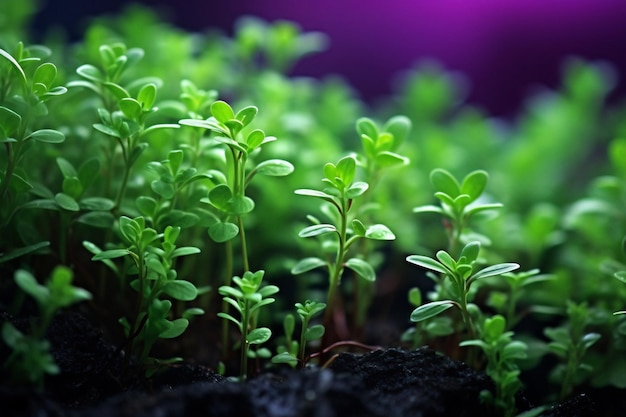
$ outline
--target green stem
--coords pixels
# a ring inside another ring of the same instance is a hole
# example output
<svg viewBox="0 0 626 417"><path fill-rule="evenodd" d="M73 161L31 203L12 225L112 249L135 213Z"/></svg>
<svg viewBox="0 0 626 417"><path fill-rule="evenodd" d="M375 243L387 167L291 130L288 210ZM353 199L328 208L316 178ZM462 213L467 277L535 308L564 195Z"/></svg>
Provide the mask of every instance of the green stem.
<svg viewBox="0 0 626 417"><path fill-rule="evenodd" d="M342 198L340 208L339 206L340 216L340 227L338 234L339 245L337 250L336 257L332 272L330 276L329 288L327 298L327 307L324 313L323 323L327 331L324 336L324 341L322 344L322 348L325 346L331 336L332 330L334 330L334 309L337 290L338 290L343 270L343 265L346 252L347 218L347 211L348 209L346 199Z"/></svg>
<svg viewBox="0 0 626 417"><path fill-rule="evenodd" d="M226 258L225 262L226 264L225 279L223 285L227 286L231 286L232 281L233 269L233 250L231 241L227 241L225 247L226 245L226 252L225 254ZM229 333L229 321L226 319L222 319L222 357L223 359L227 358L229 353L228 349ZM228 314L230 309L230 304L225 301L222 301L222 307L221 311Z"/></svg>
<svg viewBox="0 0 626 417"><path fill-rule="evenodd" d="M302 317L302 326L299 345L298 348L298 360L301 367L304 367L305 363L306 340L306 332L308 327L309 321L309 317Z"/></svg>
<svg viewBox="0 0 626 417"><path fill-rule="evenodd" d="M243 381L247 378L248 347L249 348L247 337L248 333L249 309L250 308L248 299L244 303L245 305L242 314L241 331L242 335L241 342L241 359L240 370L241 368L240 376Z"/></svg>

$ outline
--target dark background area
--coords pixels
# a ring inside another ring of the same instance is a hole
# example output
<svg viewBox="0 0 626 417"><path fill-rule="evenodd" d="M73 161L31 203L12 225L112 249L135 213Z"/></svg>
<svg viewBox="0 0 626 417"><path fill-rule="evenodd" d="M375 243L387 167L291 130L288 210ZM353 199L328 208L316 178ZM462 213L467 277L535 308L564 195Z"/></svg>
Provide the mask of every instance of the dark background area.
<svg viewBox="0 0 626 417"><path fill-rule="evenodd" d="M610 62L616 71L620 86L613 96L624 96L626 71L626 0L531 0L518 1L484 0L319 0L310 2L293 0L137 0L133 2L151 6L168 22L193 32L217 28L231 34L236 19L243 15L254 15L268 20L287 19L297 22L304 30L324 32L330 37L330 45L326 52L305 59L293 70L298 74L319 76L337 74L344 76L368 101L391 94L394 78L424 58L436 59L447 69L465 74L470 84L469 102L480 105L495 115L513 115L525 97L539 85L557 86L564 59L571 56ZM41 8L33 23L33 30L43 33L52 28L61 28L73 39L79 39L91 18L104 14L115 14L132 2L120 0L40 0Z"/></svg>

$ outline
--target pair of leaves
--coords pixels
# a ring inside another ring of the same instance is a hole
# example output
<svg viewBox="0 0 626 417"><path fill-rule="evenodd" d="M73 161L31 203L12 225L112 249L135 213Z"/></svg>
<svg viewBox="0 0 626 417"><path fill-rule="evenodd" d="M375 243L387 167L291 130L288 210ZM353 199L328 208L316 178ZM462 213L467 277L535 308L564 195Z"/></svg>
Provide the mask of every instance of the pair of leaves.
<svg viewBox="0 0 626 417"><path fill-rule="evenodd" d="M385 168L409 164L409 159L394 152L400 144L407 137L411 127L411 120L404 116L395 116L388 120L381 132L371 119L367 118L362 118L358 119L356 125L367 160L374 164L380 168Z"/></svg>

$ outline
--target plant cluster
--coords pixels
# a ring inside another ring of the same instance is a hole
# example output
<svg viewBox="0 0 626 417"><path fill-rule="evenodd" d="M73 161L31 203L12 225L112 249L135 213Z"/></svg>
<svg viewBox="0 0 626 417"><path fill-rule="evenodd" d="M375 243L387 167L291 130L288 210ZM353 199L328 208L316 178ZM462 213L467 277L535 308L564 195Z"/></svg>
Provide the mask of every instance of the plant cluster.
<svg viewBox="0 0 626 417"><path fill-rule="evenodd" d="M572 59L564 67L562 86L533 98L515 121L498 120L465 103L455 75L430 62L408 69L392 98L379 107L367 106L343 80L292 77L288 70L305 54L321 50L326 39L318 33L304 33L294 23L241 19L232 38L217 33L188 34L165 24L147 9L132 7L120 16L93 21L78 44L70 46L50 36L45 45L29 45L29 35L10 25L0 31L0 221L0 308L16 317L36 315L29 332L6 320L1 335L10 353L3 370L22 382L41 384L45 375L58 372L44 335L53 315L64 307L103 310L122 325L108 330L121 348L128 371L138 370L147 377L201 349L213 349L226 374L244 379L270 366L304 367L332 360L331 351L384 343L416 348L427 345L486 372L494 381L494 391L482 394L500 415L513 416L519 411L516 399L532 369L552 384L537 400L547 404L590 387L626 387L626 322L625 251L626 153L624 103L605 104L615 83L604 65ZM399 312L411 326L400 339L381 342L368 333L376 318L392 323ZM194 344L195 325L213 342L210 346ZM554 355L551 369L537 369L546 355ZM35 298L36 309L24 298L5 295L24 292ZM6 12L17 15L21 6L14 2ZM34 278L51 276L45 286ZM177 337L187 343L167 343ZM90 304L73 305L91 298Z"/></svg>

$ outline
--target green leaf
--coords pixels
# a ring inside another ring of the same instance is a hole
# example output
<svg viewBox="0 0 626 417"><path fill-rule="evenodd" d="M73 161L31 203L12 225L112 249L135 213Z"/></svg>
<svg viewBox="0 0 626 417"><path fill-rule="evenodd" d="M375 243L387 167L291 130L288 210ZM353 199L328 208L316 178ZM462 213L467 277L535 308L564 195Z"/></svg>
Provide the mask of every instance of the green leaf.
<svg viewBox="0 0 626 417"><path fill-rule="evenodd" d="M210 227L208 232L210 237L216 242L220 243L228 241L232 239L237 236L239 232L239 228L235 224L228 222L219 222L214 224Z"/></svg>
<svg viewBox="0 0 626 417"><path fill-rule="evenodd" d="M141 214L147 217L152 217L155 212L157 207L157 203L155 199L151 197L145 196L139 196L135 202L137 208Z"/></svg>
<svg viewBox="0 0 626 417"><path fill-rule="evenodd" d="M22 120L21 116L12 110L4 106L0 106L0 129L3 134L3 139L12 137L15 132L19 129Z"/></svg>
<svg viewBox="0 0 626 417"><path fill-rule="evenodd" d="M126 98L130 98L130 95L126 89L125 89L121 86L115 83L111 82L106 82L102 84L118 101L123 99Z"/></svg>
<svg viewBox="0 0 626 417"><path fill-rule="evenodd" d="M235 118L235 115L230 105L224 101L218 100L211 104L210 109L213 116L216 120L224 124L229 121Z"/></svg>
<svg viewBox="0 0 626 417"><path fill-rule="evenodd" d="M176 209L173 209L167 213L159 218L158 225L169 225L176 226L182 228L186 228L194 226L200 221L200 217L197 214Z"/></svg>
<svg viewBox="0 0 626 417"><path fill-rule="evenodd" d="M374 282L376 279L376 274L373 267L366 261L362 259L356 258L350 258L345 262L345 266L350 269L357 273L357 275L367 281Z"/></svg>
<svg viewBox="0 0 626 417"><path fill-rule="evenodd" d="M493 343L497 341L499 337L503 334L506 328L506 321L504 317L500 315L496 315L486 319L483 324L482 337L485 341L489 343Z"/></svg>
<svg viewBox="0 0 626 417"><path fill-rule="evenodd" d="M250 198L246 196L234 196L231 200L229 206L229 211L236 215L240 215L252 212L255 206L254 201Z"/></svg>
<svg viewBox="0 0 626 417"><path fill-rule="evenodd" d="M107 198L101 197L87 197L89 198L84 198L80 200L79 204L81 209L85 210L96 211L108 211L113 209L115 205L113 201Z"/></svg>
<svg viewBox="0 0 626 417"><path fill-rule="evenodd" d="M367 229L365 233L365 237L369 239L376 240L393 240L397 237L391 232L388 227L382 224L373 224L375 225L370 225Z"/></svg>
<svg viewBox="0 0 626 417"><path fill-rule="evenodd" d="M311 341L319 339L324 335L325 331L325 329L323 325L319 324L312 326L305 331L305 340L307 341Z"/></svg>
<svg viewBox="0 0 626 417"><path fill-rule="evenodd" d="M31 245L26 246L11 250L7 253L0 253L0 264L25 255L36 252L41 249L50 246L50 242L46 241L42 241Z"/></svg>
<svg viewBox="0 0 626 417"><path fill-rule="evenodd" d="M26 139L33 139L39 142L50 143L62 143L65 139L64 134L56 130L50 129L42 129L34 132L29 135Z"/></svg>
<svg viewBox="0 0 626 417"><path fill-rule="evenodd" d="M466 263L471 263L475 261L478 257L480 249L480 242L476 241L473 241L468 243L464 246L462 250L459 258L466 257Z"/></svg>
<svg viewBox="0 0 626 417"><path fill-rule="evenodd" d="M482 193L486 187L488 179L488 175L486 171L481 170L477 170L470 173L464 178L460 188L461 193L466 194L470 197L470 202L476 200Z"/></svg>
<svg viewBox="0 0 626 417"><path fill-rule="evenodd" d="M425 304L417 308L411 313L410 320L414 322L420 322L436 316L446 310L450 308L454 305L452 301L448 300L441 301L437 301Z"/></svg>
<svg viewBox="0 0 626 417"><path fill-rule="evenodd" d="M271 159L259 163L255 169L258 174L269 176L285 176L291 174L294 170L294 166L290 163L284 160L278 159Z"/></svg>
<svg viewBox="0 0 626 417"><path fill-rule="evenodd" d="M99 211L92 211L82 215L75 220L79 223L84 224L94 227L104 229L113 227L115 220L113 214L109 212Z"/></svg>
<svg viewBox="0 0 626 417"><path fill-rule="evenodd" d="M167 329L159 333L159 337L164 339L168 339L175 338L179 336L184 333L187 328L189 324L188 320L184 318L179 318L169 322L170 324Z"/></svg>
<svg viewBox="0 0 626 417"><path fill-rule="evenodd" d="M142 87L139 92L136 100L140 103L141 107L144 111L149 110L153 107L156 99L157 89L156 85L153 83L149 83Z"/></svg>
<svg viewBox="0 0 626 417"><path fill-rule="evenodd" d="M231 190L229 186L225 184L220 184L215 187L211 189L208 196L209 200L213 206L223 211L229 211L229 205L233 195Z"/></svg>
<svg viewBox="0 0 626 417"><path fill-rule="evenodd" d="M94 260L101 260L119 258L127 255L131 253L128 249L111 249L113 250L108 250L102 251L98 253L90 259Z"/></svg>
<svg viewBox="0 0 626 417"><path fill-rule="evenodd" d="M298 189L293 192L298 195L299 195L315 197L323 199L327 201L334 201L334 200L333 196L324 192L316 190L306 189Z"/></svg>
<svg viewBox="0 0 626 417"><path fill-rule="evenodd" d="M292 274L296 275L316 269L322 267L327 266L326 262L320 258L314 257L308 257L300 260L291 270Z"/></svg>
<svg viewBox="0 0 626 417"><path fill-rule="evenodd" d="M165 293L175 299L183 301L191 301L195 299L198 295L198 291L194 284L188 281L182 280L174 280L166 283L163 289Z"/></svg>
<svg viewBox="0 0 626 417"><path fill-rule="evenodd" d="M394 139L394 144L393 149L397 148L408 136L411 130L412 126L412 122L408 117L401 115L396 115L388 120L384 125L383 130L392 134Z"/></svg>
<svg viewBox="0 0 626 417"><path fill-rule="evenodd" d="M363 223L359 220L355 218L352 222L352 228L355 235L365 237L367 230Z"/></svg>
<svg viewBox="0 0 626 417"><path fill-rule="evenodd" d="M384 151L377 154L375 158L376 164L381 168L388 168L396 166L408 165L410 161L409 158L400 155L389 151Z"/></svg>
<svg viewBox="0 0 626 417"><path fill-rule="evenodd" d="M37 302L41 309L50 301L50 291L46 286L39 284L36 278L28 271L19 269L15 272L14 279L15 283L26 293L33 297Z"/></svg>
<svg viewBox="0 0 626 417"><path fill-rule="evenodd" d="M235 117L235 118L241 122L243 126L247 126L255 117L258 112L258 108L254 106L247 106L238 111Z"/></svg>
<svg viewBox="0 0 626 417"><path fill-rule="evenodd" d="M24 71L20 65L13 56L3 49L0 48L0 56L1 56L7 60L8 60L12 67L17 72L20 77L20 81L22 82L22 87L26 87L27 83L27 79L26 75Z"/></svg>
<svg viewBox="0 0 626 417"><path fill-rule="evenodd" d="M427 269L446 274L450 272L444 265L437 261L429 257L420 255L410 255L405 259L410 263L414 264Z"/></svg>
<svg viewBox="0 0 626 417"><path fill-rule="evenodd" d="M457 266L457 265L456 261L445 251L441 250L436 253L436 257L441 263L443 265L450 271L455 271Z"/></svg>
<svg viewBox="0 0 626 417"><path fill-rule="evenodd" d="M441 207L436 206L432 205L422 205L424 206L419 206L412 209L413 213L430 213L445 214Z"/></svg>
<svg viewBox="0 0 626 417"><path fill-rule="evenodd" d="M57 157L56 160L58 166L62 173L64 177L77 177L77 174L78 175L76 170L70 162L65 159L61 157Z"/></svg>
<svg viewBox="0 0 626 417"><path fill-rule="evenodd" d="M298 236L304 238L308 237L312 237L328 233L337 232L336 227L330 224L317 224L306 227L299 232Z"/></svg>
<svg viewBox="0 0 626 417"><path fill-rule="evenodd" d="M135 244L139 236L142 231L142 227L140 225L137 220L130 218L126 216L121 216L119 219L119 223L120 231L126 241L131 244Z"/></svg>
<svg viewBox="0 0 626 417"><path fill-rule="evenodd" d="M270 329L265 327L254 329L248 333L247 340L247 344L261 344L267 342L271 337L272 333Z"/></svg>
<svg viewBox="0 0 626 417"><path fill-rule="evenodd" d="M518 269L520 265L516 263L502 263L500 264L493 265L485 268L472 275L470 279L474 280L481 279L488 277L501 275L508 272Z"/></svg>
<svg viewBox="0 0 626 417"><path fill-rule="evenodd" d="M287 364L293 367L295 367L298 363L298 359L294 356L288 352L284 352L280 353L272 357L271 362L274 364Z"/></svg>
<svg viewBox="0 0 626 417"><path fill-rule="evenodd" d="M365 193L369 187L368 183L358 181L351 184L347 190L346 189L345 197L349 199L353 199L358 197Z"/></svg>
<svg viewBox="0 0 626 417"><path fill-rule="evenodd" d="M194 247L179 247L181 248L177 248L172 252L171 257L172 258L183 256L189 256L187 255L197 254L201 252L200 248Z"/></svg>
<svg viewBox="0 0 626 417"><path fill-rule="evenodd" d="M95 123L97 124L93 124L94 129L106 135L111 136L117 138L121 138L122 136L118 129L114 129L112 128L103 124Z"/></svg>
<svg viewBox="0 0 626 417"><path fill-rule="evenodd" d="M128 119L135 120L139 119L142 112L142 107L140 103L136 99L132 98L122 98L118 103L119 108Z"/></svg>
<svg viewBox="0 0 626 417"><path fill-rule="evenodd" d="M263 131L260 129L255 129L249 133L246 139L246 143L250 151L256 148L262 144L264 139L265 139L265 135Z"/></svg>
<svg viewBox="0 0 626 417"><path fill-rule="evenodd" d="M460 186L456 179L447 171L443 169L437 168L432 171L430 175L430 179L431 183L437 192L443 193L453 198L457 197L461 193Z"/></svg>
<svg viewBox="0 0 626 417"><path fill-rule="evenodd" d="M356 122L356 129L360 136L364 135L368 137L374 141L378 138L378 133L379 135L378 129L375 123L370 119L365 117L361 117Z"/></svg>
<svg viewBox="0 0 626 417"><path fill-rule="evenodd" d="M626 284L626 271L619 271L615 273L614 272L614 277L618 279L620 281Z"/></svg>
<svg viewBox="0 0 626 417"><path fill-rule="evenodd" d="M78 199L84 190L82 185L80 181L77 177L64 177L62 184L62 189L63 193L69 196L74 199Z"/></svg>
<svg viewBox="0 0 626 417"><path fill-rule="evenodd" d="M46 90L49 90L57 75L57 69L55 65L51 63L43 63L37 67L33 75L32 82L44 85Z"/></svg>
<svg viewBox="0 0 626 417"><path fill-rule="evenodd" d="M78 203L75 199L68 195L64 193L57 193L54 197L55 202L62 208L69 211L79 211L80 207Z"/></svg>
<svg viewBox="0 0 626 417"><path fill-rule="evenodd" d="M175 194L175 189L173 184L160 180L156 180L151 182L150 186L153 191L164 199L169 200L173 198Z"/></svg>
<svg viewBox="0 0 626 417"><path fill-rule="evenodd" d="M348 186L352 184L356 174L356 162L355 158L351 156L348 156L341 159L336 165L337 175L342 181L344 185Z"/></svg>

